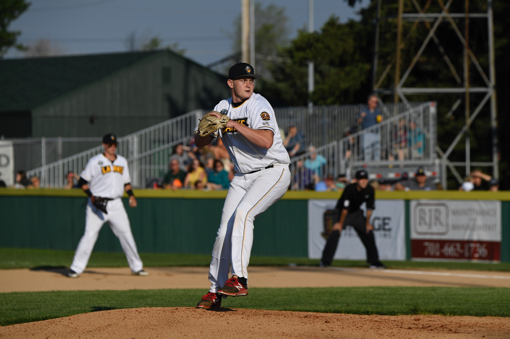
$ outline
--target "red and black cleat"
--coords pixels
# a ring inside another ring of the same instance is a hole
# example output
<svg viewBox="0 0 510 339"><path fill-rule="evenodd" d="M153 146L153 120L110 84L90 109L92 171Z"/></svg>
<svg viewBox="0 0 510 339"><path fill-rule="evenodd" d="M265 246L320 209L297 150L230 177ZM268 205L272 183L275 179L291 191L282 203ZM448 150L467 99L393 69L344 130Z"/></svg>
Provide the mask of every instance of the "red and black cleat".
<svg viewBox="0 0 510 339"><path fill-rule="evenodd" d="M208 310L211 309L211 310L220 309L221 307L221 300L223 298L219 295L215 293L210 292L208 293L202 297L201 301L198 303L196 307Z"/></svg>
<svg viewBox="0 0 510 339"><path fill-rule="evenodd" d="M236 276L233 276L228 280L222 288L218 290L218 294L228 296L235 297L240 296L244 296L248 295L248 289L246 284L246 286L242 284Z"/></svg>

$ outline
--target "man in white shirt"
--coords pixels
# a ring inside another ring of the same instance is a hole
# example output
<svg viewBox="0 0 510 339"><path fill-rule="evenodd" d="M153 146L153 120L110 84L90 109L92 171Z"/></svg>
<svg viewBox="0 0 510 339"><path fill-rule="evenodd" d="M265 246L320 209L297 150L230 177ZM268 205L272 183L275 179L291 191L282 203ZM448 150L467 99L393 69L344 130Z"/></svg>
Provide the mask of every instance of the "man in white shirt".
<svg viewBox="0 0 510 339"><path fill-rule="evenodd" d="M143 270L143 264L138 254L135 241L132 234L128 217L121 199L125 191L129 196L129 207L137 207L137 202L132 191L131 182L127 161L123 156L116 155L117 139L114 134L106 134L103 138L104 153L96 155L89 160L84 170L80 175L79 185L89 198L86 209L86 223L85 232L78 245L68 276L76 279L85 269L103 223L108 222L112 230L119 240L133 274L141 277L149 274ZM108 201L105 207L106 212L103 212L94 205L97 198L106 198Z"/></svg>
<svg viewBox="0 0 510 339"><path fill-rule="evenodd" d="M259 94L253 93L255 80L258 76L251 65L244 63L238 63L230 68L227 84L231 91L231 98L222 101L213 109L219 114L226 114L230 119L225 128L216 135L201 137L196 133L195 138L198 147L204 147L213 141L215 137L221 137L234 165L235 174L230 186L223 209L222 217L213 250L209 274L211 288L197 305L198 308L215 309L221 307L221 299L227 296L244 296L248 294L248 267L253 241L254 218L266 210L284 195L290 185L289 156L282 142L274 111L268 101ZM228 278L231 266L232 276Z"/></svg>

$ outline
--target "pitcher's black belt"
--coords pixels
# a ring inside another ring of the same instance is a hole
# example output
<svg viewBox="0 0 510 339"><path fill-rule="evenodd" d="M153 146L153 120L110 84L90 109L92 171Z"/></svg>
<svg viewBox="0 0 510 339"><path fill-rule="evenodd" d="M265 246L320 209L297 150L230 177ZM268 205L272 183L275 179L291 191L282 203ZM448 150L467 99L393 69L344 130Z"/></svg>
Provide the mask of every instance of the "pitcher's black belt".
<svg viewBox="0 0 510 339"><path fill-rule="evenodd" d="M274 164L272 164L264 168L255 170L247 173L242 173L245 174L250 174L255 173L261 171L265 169L274 168Z"/></svg>

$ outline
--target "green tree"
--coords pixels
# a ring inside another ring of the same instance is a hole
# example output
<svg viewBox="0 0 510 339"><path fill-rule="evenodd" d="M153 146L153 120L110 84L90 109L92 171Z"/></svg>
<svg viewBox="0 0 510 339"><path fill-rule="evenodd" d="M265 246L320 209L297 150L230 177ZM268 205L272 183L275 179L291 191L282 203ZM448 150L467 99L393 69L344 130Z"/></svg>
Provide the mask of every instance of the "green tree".
<svg viewBox="0 0 510 339"><path fill-rule="evenodd" d="M11 22L18 18L22 13L26 11L31 4L24 0L2 0L0 3L0 58L6 53L9 48L14 47L20 50L24 50L24 46L18 43L17 42L17 37L22 33L19 31L10 31L9 26Z"/></svg>

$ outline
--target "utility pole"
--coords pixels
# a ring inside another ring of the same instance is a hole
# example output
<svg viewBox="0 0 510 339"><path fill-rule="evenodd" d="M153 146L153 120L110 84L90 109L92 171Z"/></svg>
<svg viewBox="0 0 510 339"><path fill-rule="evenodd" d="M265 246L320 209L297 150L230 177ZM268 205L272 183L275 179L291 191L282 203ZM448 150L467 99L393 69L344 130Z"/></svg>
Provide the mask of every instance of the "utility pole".
<svg viewBox="0 0 510 339"><path fill-rule="evenodd" d="M250 6L249 28L249 45L250 63L253 68L255 68L255 0L249 0Z"/></svg>
<svg viewBox="0 0 510 339"><path fill-rule="evenodd" d="M249 49L249 32L250 28L249 1L251 0L241 0L242 2L242 58L242 62L248 63L250 58Z"/></svg>
<svg viewBox="0 0 510 339"><path fill-rule="evenodd" d="M400 82L400 72L401 50L401 42L402 24L403 4L403 0L399 0L397 28L397 33L396 56L395 74L394 85L394 103L398 103L399 99L398 86Z"/></svg>
<svg viewBox="0 0 510 339"><path fill-rule="evenodd" d="M314 88L314 63L310 61L308 63L308 91L310 95L313 92ZM310 34L314 31L313 16L313 0L309 0L309 17L308 21L309 25L308 30ZM310 109L313 107L313 103L310 99L308 104Z"/></svg>
<svg viewBox="0 0 510 339"><path fill-rule="evenodd" d="M465 144L465 158L466 164L465 171L466 177L471 172L470 169L470 111L470 70L469 72L470 65L469 54L470 50L469 43L469 0L465 0L465 46L464 50L465 54L464 67L465 67L464 71L465 89L465 117L466 121Z"/></svg>

